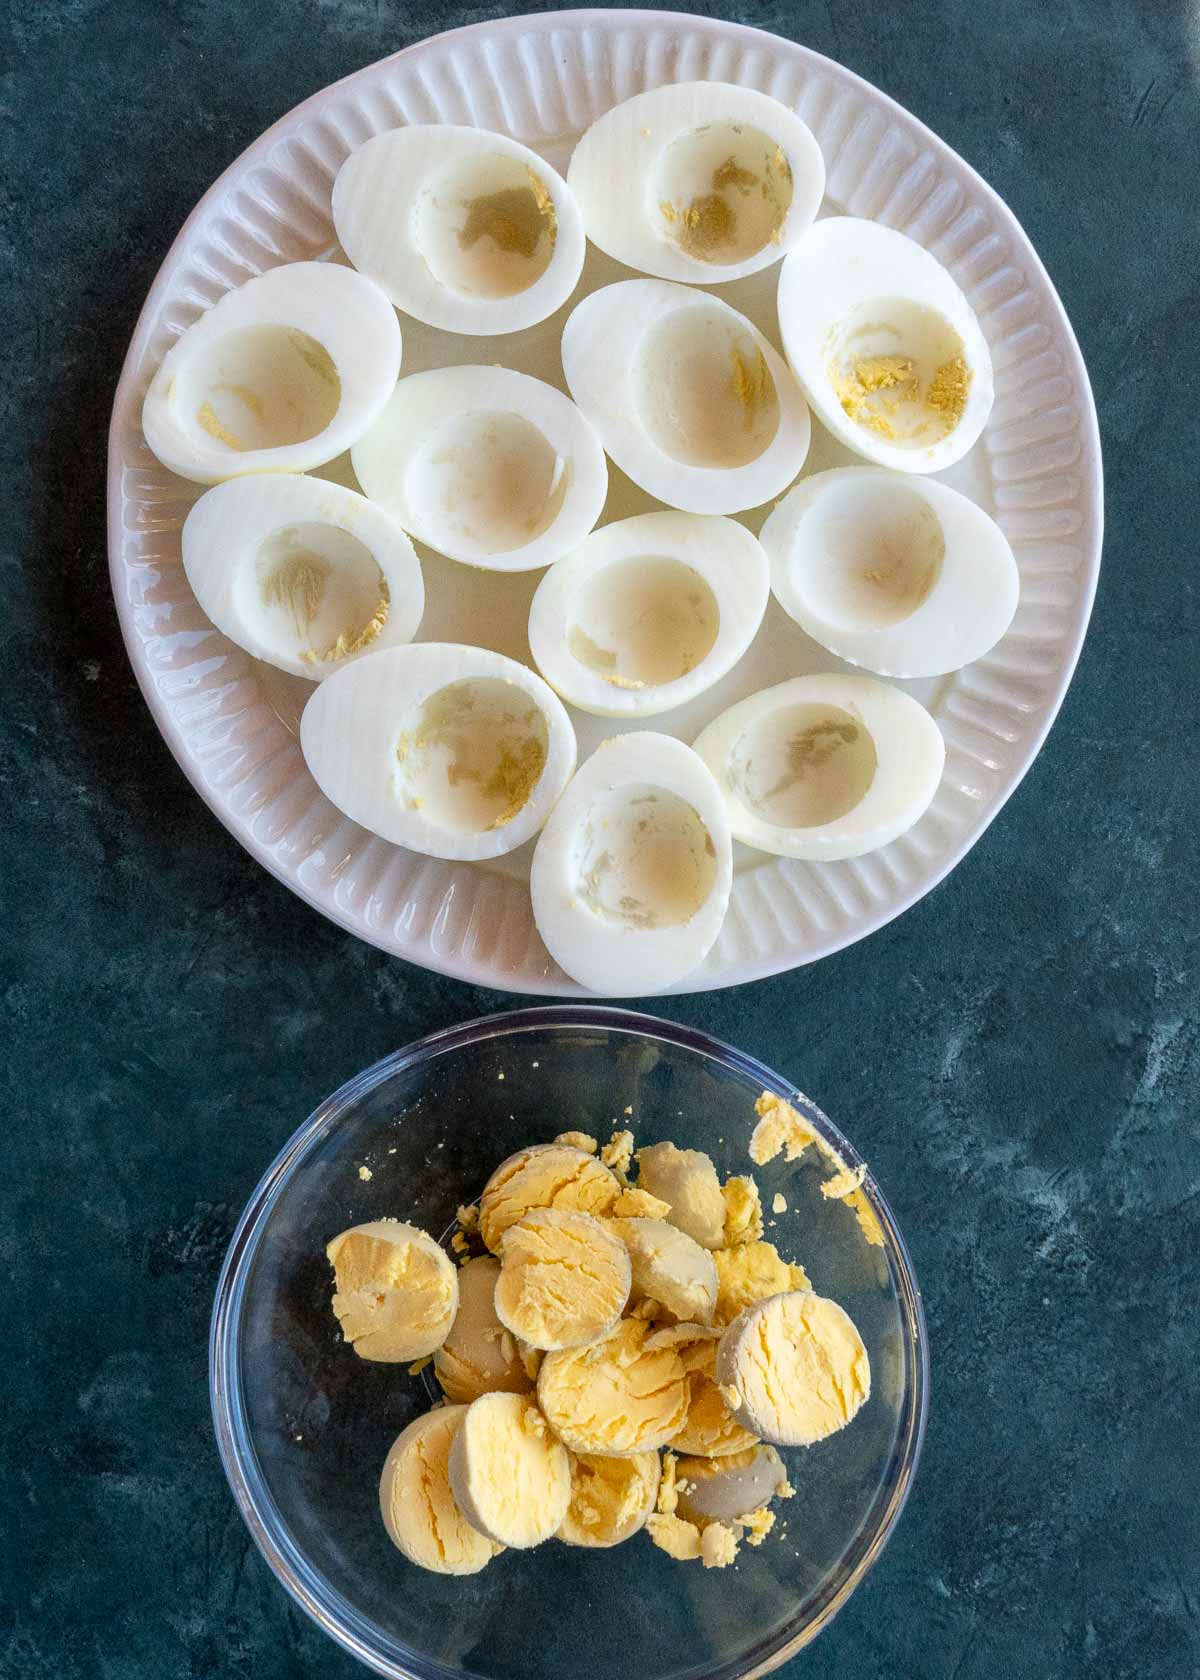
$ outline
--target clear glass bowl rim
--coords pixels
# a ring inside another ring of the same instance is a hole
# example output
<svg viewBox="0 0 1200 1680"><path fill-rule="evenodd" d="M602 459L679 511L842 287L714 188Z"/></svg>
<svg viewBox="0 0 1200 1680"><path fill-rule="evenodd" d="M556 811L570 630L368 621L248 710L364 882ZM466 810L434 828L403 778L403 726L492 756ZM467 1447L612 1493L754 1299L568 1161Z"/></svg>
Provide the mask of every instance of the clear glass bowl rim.
<svg viewBox="0 0 1200 1680"><path fill-rule="evenodd" d="M430 1659L425 1669L403 1667L376 1646L369 1623L311 1565L291 1537L262 1473L246 1421L238 1355L242 1300L258 1244L273 1207L314 1146L330 1132L349 1108L392 1076L469 1045L537 1030L608 1030L659 1041L705 1056L802 1108L805 1115L852 1169L866 1164L850 1142L817 1106L757 1059L700 1030L638 1012L613 1007L566 1004L505 1011L437 1031L373 1063L323 1100L277 1154L252 1194L234 1232L217 1285L209 1337L210 1402L219 1455L238 1509L267 1564L294 1601L341 1647L387 1680L425 1680L448 1672ZM708 1671L712 1680L759 1680L796 1654L830 1623L878 1559L905 1506L923 1446L929 1399L929 1344L920 1291L909 1252L891 1211L868 1169L862 1187L883 1228L894 1265L899 1309L907 1328L910 1348L909 1375L899 1427L901 1454L892 1485L872 1531L859 1534L838 1577L831 1581L800 1629L778 1636L745 1667L724 1660Z"/></svg>

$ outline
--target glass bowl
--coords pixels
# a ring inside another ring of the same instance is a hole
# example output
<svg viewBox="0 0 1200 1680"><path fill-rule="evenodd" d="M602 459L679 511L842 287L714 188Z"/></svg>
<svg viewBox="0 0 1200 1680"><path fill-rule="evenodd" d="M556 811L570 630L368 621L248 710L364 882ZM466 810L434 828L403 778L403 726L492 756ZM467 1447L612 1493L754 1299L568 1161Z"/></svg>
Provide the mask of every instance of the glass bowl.
<svg viewBox="0 0 1200 1680"><path fill-rule="evenodd" d="M217 1441L234 1496L257 1544L288 1592L334 1639L380 1674L404 1680L561 1680L585 1671L589 1680L736 1680L767 1673L815 1638L867 1573L901 1512L921 1449L928 1387L927 1336L913 1266L885 1201L868 1175L863 1187L884 1231L884 1247L867 1245L850 1208L818 1191L833 1169L811 1147L796 1162L752 1170L746 1148L762 1090L789 1097L852 1168L861 1158L818 1109L757 1061L701 1033L636 1013L584 1005L511 1012L440 1032L371 1066L322 1103L270 1166L238 1224L218 1285L210 1342L211 1393ZM387 1538L377 1506L380 1469L393 1438L439 1395L431 1373L360 1360L339 1338L324 1244L348 1225L391 1214L442 1234L505 1155L573 1128L606 1138L618 1126L631 1126L639 1146L663 1139L708 1151L722 1175L755 1170L772 1241L854 1317L871 1355L872 1396L849 1427L812 1449L784 1451L795 1498L779 1503L776 1530L723 1571L671 1560L644 1536L599 1552L558 1544L504 1554L474 1577L439 1577L408 1564ZM788 1212L770 1213L775 1192L785 1193Z"/></svg>

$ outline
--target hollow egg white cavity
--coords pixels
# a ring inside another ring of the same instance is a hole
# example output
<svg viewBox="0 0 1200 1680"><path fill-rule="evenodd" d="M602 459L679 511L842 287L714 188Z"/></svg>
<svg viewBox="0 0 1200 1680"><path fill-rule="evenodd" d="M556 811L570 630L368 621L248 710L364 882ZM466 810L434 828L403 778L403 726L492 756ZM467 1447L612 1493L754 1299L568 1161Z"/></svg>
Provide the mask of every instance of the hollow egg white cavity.
<svg viewBox="0 0 1200 1680"><path fill-rule="evenodd" d="M606 253L629 266L664 279L706 284L736 279L774 263L813 221L824 191L825 167L819 145L802 119L778 101L753 89L717 82L691 82L658 87L622 102L592 124L579 141L568 169L568 181L579 202L588 236Z"/></svg>
<svg viewBox="0 0 1200 1680"><path fill-rule="evenodd" d="M614 997L657 991L683 978L701 962L718 936L732 888L731 836L721 793L710 771L692 750L673 737L647 732L610 737L580 768L552 812L535 849L530 886L534 918L546 948L566 973L588 989Z"/></svg>
<svg viewBox="0 0 1200 1680"><path fill-rule="evenodd" d="M599 289L576 306L565 325L561 355L567 383L576 402L597 430L610 457L646 492L672 507L692 513L727 514L751 508L778 495L797 476L807 454L811 430L807 404L791 372L756 327L729 305L706 293L661 280L631 280Z"/></svg>
<svg viewBox="0 0 1200 1680"><path fill-rule="evenodd" d="M917 243L891 228L859 218L835 217L815 223L787 256L781 271L778 298L780 329L787 357L823 424L849 448L874 463L912 473L939 472L964 456L982 434L994 400L993 371L987 343L970 304L947 270Z"/></svg>
<svg viewBox="0 0 1200 1680"><path fill-rule="evenodd" d="M318 680L365 652L408 642L416 634L425 604L420 564L409 539L389 515L357 493L325 480L290 474L258 474L217 485L200 497L186 519L182 534L182 560L192 591L213 625L250 654L294 674Z"/></svg>
<svg viewBox="0 0 1200 1680"><path fill-rule="evenodd" d="M577 758L574 731L563 705L539 676L504 655L467 645L424 642L373 653L333 674L311 696L301 717L300 739L305 761L323 793L350 818L386 840L439 858L476 861L506 854L537 833L570 778Z"/></svg>
<svg viewBox="0 0 1200 1680"><path fill-rule="evenodd" d="M814 640L843 659L885 676L915 679L954 671L982 656L1002 637L1016 611L1020 580L1011 548L997 524L972 501L941 483L871 467L849 467L822 472L802 481L772 510L759 535L770 562L772 589L783 608Z"/></svg>
<svg viewBox="0 0 1200 1680"><path fill-rule="evenodd" d="M636 516L601 527L547 573L534 596L529 617L529 642L536 664L558 694L584 711L605 716L646 716L663 712L694 698L728 672L746 650L758 629L770 594L767 561L759 542L742 526L727 518L663 511Z"/></svg>
<svg viewBox="0 0 1200 1680"><path fill-rule="evenodd" d="M335 179L331 200L338 239L354 266L381 286L397 308L434 327L458 333L484 335L520 331L546 318L570 296L579 278L585 251L583 224L573 197L562 178L530 149L500 134L453 125L415 125L376 135L349 156Z"/></svg>
<svg viewBox="0 0 1200 1680"><path fill-rule="evenodd" d="M933 800L944 765L944 742L930 713L904 692L866 676L829 674L799 677L744 699L716 718L695 741L695 749L715 776L724 797L733 835L747 844L777 855L823 861L856 857L888 844L915 824Z"/></svg>
<svg viewBox="0 0 1200 1680"><path fill-rule="evenodd" d="M142 424L148 446L167 468L202 484L260 472L299 472L324 464L352 446L376 420L396 384L401 364L401 331L394 308L380 288L360 273L334 263L306 262L277 266L224 295L171 346L150 385L143 404Z"/></svg>
<svg viewBox="0 0 1200 1680"><path fill-rule="evenodd" d="M485 569L503 571L533 570L550 564L579 545L598 519L607 493L607 468L601 443L593 427L570 399L541 380L501 367L468 365L428 371L401 380L375 425L352 449L353 469L367 494L391 512L406 530L440 554Z"/></svg>

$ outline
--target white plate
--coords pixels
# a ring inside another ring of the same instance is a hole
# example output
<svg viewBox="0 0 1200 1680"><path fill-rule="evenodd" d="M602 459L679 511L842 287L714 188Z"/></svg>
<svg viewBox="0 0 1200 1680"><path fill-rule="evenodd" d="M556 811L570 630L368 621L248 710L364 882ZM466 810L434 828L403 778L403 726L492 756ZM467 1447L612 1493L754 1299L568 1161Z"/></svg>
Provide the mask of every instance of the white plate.
<svg viewBox="0 0 1200 1680"><path fill-rule="evenodd" d="M550 961L532 923L527 886L528 847L493 866L454 864L413 855L372 836L342 817L315 788L293 732L306 683L256 664L212 629L191 596L180 565L179 528L197 491L162 469L143 444L138 417L146 384L173 339L227 289L272 265L331 252L331 180L348 152L374 133L407 122L469 123L514 135L562 170L581 130L618 100L673 80L712 79L752 85L796 109L817 135L828 165L827 208L876 219L913 236L949 267L979 314L997 369L997 402L981 444L945 478L995 515L1013 544L1021 572L1021 603L1011 630L990 656L950 678L906 685L931 708L947 740L946 774L930 811L908 836L861 860L819 866L742 851L729 916L710 957L679 991L728 986L814 960L867 935L930 891L979 837L1028 769L1060 705L1082 644L1098 573L1102 525L1101 465L1094 405L1076 341L1050 280L1011 212L963 161L904 110L854 75L807 49L740 25L674 14L600 9L485 22L421 43L319 92L268 131L214 184L185 224L150 290L119 383L110 436L109 535L113 589L133 668L166 742L201 795L250 853L323 914L385 950L465 980L527 993L570 994L580 990ZM424 555L428 597L423 639L471 639L527 659L524 616L538 574L499 577ZM841 667L773 607L745 661L706 697L648 724L692 739L707 720L741 695L800 672ZM488 357L562 383L557 346L564 312L523 336L487 340ZM478 358L480 343L406 323L404 371ZM716 291L752 316L775 344L774 268ZM604 519L654 505L617 474ZM807 472L850 458L816 429ZM628 273L591 250L582 289ZM576 713L582 756L614 726Z"/></svg>

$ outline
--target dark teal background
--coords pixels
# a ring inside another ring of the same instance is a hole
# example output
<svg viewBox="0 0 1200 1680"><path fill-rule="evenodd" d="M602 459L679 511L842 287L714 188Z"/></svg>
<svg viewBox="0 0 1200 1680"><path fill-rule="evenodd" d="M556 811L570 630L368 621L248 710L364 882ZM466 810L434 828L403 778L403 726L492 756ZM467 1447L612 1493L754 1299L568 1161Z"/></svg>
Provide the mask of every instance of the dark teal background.
<svg viewBox="0 0 1200 1680"><path fill-rule="evenodd" d="M730 1037L814 1094L869 1157L911 1241L931 1324L935 1398L923 1469L900 1530L868 1583L792 1674L861 1680L1192 1679L1200 1672L1200 1125L1197 1118L1197 568L1200 563L1200 12L1195 1L806 0L711 9L791 36L859 71L925 120L998 188L1028 229L1064 299L1091 369L1105 442L1109 532L1095 618L1077 678L1042 756L997 823L948 881L892 927L818 967L728 993L665 1001L660 1012ZM404 1041L510 1001L405 967L328 925L250 861L192 793L156 733L127 666L108 589L104 531L104 440L113 388L143 294L181 221L207 185L270 122L323 84L426 34L501 11L337 0L7 0L0 52L0 1037L0 1311L4 1319L0 1457L0 1675L5 1680L338 1680L361 1672L311 1627L270 1579L228 1497L210 1437L204 1367L209 1298L236 1215L274 1150L328 1090Z"/></svg>

